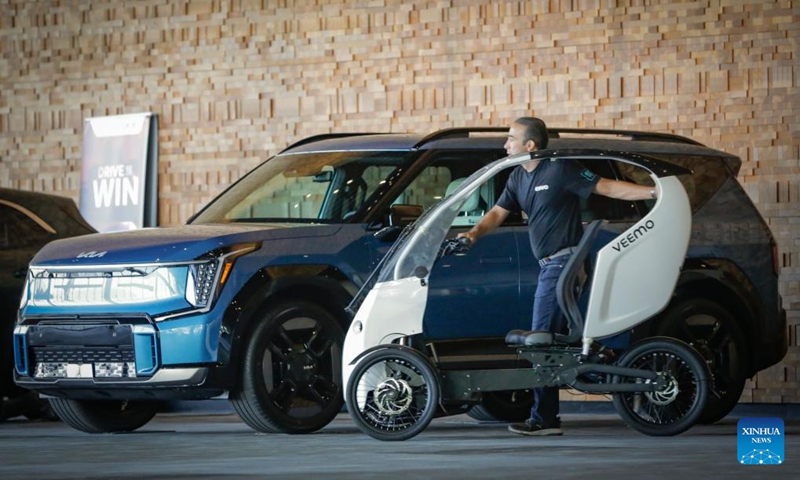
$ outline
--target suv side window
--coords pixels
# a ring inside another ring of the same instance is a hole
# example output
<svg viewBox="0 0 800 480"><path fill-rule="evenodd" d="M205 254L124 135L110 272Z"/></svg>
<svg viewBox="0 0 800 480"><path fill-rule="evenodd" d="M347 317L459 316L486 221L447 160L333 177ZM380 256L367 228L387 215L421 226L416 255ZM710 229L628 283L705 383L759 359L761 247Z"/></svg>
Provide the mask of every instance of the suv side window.
<svg viewBox="0 0 800 480"><path fill-rule="evenodd" d="M720 189L722 185L731 175L723 159L718 157L658 154L650 154L650 156L690 169L693 173L689 175L683 175L677 176L688 194L693 214L703 205Z"/></svg>
<svg viewBox="0 0 800 480"><path fill-rule="evenodd" d="M467 177L480 168L506 155L501 151L472 150L460 151L447 150L439 153L431 152L434 157L400 194L393 203L419 206L424 211L454 191ZM454 222L453 226L467 226L474 225L494 204L497 197L504 187L507 176L496 178L481 186L467 201L464 205L464 209Z"/></svg>
<svg viewBox="0 0 800 480"><path fill-rule="evenodd" d="M581 199L582 221L587 222L597 219L604 219L614 222L635 222L648 212L654 203L654 200L642 201L630 201L613 199L593 193L588 199ZM645 169L622 162L610 161L587 161L583 164L590 170L604 178L621 180L644 185L653 185L652 180Z"/></svg>
<svg viewBox="0 0 800 480"><path fill-rule="evenodd" d="M434 162L426 167L408 186L394 203L401 203L421 206L425 211L444 197L447 188L453 179L453 175L450 169L444 165L443 161L439 160Z"/></svg>

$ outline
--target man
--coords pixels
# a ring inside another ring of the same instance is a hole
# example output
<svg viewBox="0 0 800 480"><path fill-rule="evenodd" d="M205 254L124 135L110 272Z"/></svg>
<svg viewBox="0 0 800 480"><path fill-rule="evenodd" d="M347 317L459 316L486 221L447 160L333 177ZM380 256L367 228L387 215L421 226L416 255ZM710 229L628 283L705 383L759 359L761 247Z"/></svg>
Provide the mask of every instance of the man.
<svg viewBox="0 0 800 480"><path fill-rule="evenodd" d="M602 178L573 161L532 160L516 168L509 177L505 189L493 208L469 231L458 236L468 238L473 243L502 224L512 210L522 210L527 214L531 247L541 266L534 300L532 330L560 333L565 329L565 319L557 303L556 288L559 275L583 233L580 210L579 197L585 198L594 193L621 200L639 200L656 198L656 190L652 187ZM530 418L525 423L509 425L510 432L525 435L562 435L559 416L559 387L534 388L534 402ZM504 148L511 155L548 148L548 136L545 123L539 118L523 117L513 121Z"/></svg>

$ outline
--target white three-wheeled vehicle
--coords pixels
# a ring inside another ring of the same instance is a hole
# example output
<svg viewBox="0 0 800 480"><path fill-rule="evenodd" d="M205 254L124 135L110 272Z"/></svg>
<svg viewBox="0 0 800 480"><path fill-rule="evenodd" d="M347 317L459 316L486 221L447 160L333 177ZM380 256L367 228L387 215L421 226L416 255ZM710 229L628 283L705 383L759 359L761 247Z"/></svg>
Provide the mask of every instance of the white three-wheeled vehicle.
<svg viewBox="0 0 800 480"><path fill-rule="evenodd" d="M343 354L343 382L347 407L358 428L379 440L405 440L423 431L434 416L462 412L453 406L478 402L483 393L547 386L566 386L582 392L612 394L615 408L629 426L647 435L676 435L690 428L697 421L709 394L709 373L700 356L688 344L669 338L648 338L632 345L612 363L595 354L598 340L628 331L660 312L671 299L687 249L691 227L691 212L687 195L676 175L688 172L681 167L640 155L584 150L576 151L542 151L505 157L472 174L461 186L405 229L349 308L356 314L346 335ZM590 252L604 223L598 220L587 226L581 241L558 279L558 300L569 326L569 332L560 333L511 331L506 339L527 368L454 370L441 368L425 337L423 322L432 267L443 254L468 254L466 246L446 237L463 204L480 186L500 172L532 160L551 161L589 161L593 159L615 160L645 168L661 194L649 213L590 256ZM578 303L581 287L589 294L584 314ZM581 273L585 267L590 270L588 277Z"/></svg>

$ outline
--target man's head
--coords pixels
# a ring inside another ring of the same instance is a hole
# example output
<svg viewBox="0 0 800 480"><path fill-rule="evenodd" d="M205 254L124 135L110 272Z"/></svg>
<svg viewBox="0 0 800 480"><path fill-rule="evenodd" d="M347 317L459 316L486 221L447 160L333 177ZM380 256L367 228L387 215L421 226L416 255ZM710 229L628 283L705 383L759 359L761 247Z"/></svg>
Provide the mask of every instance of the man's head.
<svg viewBox="0 0 800 480"><path fill-rule="evenodd" d="M520 117L514 121L509 130L508 138L504 146L508 155L512 155L547 148L548 142L548 136L545 123L541 119L533 117Z"/></svg>

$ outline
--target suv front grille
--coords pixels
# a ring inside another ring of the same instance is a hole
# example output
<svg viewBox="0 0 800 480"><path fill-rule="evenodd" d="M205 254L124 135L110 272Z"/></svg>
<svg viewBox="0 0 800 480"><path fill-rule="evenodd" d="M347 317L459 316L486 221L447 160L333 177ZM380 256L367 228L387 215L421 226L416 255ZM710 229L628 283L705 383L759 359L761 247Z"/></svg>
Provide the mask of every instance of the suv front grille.
<svg viewBox="0 0 800 480"><path fill-rule="evenodd" d="M33 359L34 363L85 363L108 362L135 362L135 358L134 351L132 346L124 347L90 347L86 348L80 347L32 347Z"/></svg>
<svg viewBox="0 0 800 480"><path fill-rule="evenodd" d="M35 347L31 348L33 376L39 378L136 378L135 352L132 346L118 347Z"/></svg>

